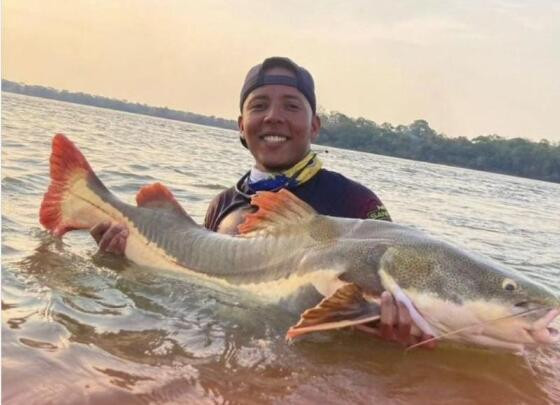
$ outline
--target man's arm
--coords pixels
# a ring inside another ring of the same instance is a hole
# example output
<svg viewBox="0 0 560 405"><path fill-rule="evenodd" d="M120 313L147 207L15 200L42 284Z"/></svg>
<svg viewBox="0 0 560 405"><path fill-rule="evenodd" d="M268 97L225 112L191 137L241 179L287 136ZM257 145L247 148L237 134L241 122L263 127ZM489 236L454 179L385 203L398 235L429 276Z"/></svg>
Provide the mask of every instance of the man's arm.
<svg viewBox="0 0 560 405"><path fill-rule="evenodd" d="M363 205L360 209L359 217L362 219L370 219L383 220L391 222L392 220L390 215L384 204L382 202L372 191L368 190L369 196L365 201Z"/></svg>
<svg viewBox="0 0 560 405"><path fill-rule="evenodd" d="M220 212L219 207L220 207L220 203L222 192L213 198L210 203L207 209L204 220L203 226L207 229L216 232L219 224L217 221Z"/></svg>

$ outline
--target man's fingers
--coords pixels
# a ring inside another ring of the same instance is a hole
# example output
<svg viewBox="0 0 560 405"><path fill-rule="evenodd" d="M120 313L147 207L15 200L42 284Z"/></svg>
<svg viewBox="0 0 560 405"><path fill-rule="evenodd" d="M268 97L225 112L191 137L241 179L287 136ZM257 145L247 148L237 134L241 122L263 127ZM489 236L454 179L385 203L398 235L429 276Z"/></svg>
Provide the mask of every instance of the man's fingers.
<svg viewBox="0 0 560 405"><path fill-rule="evenodd" d="M123 254L126 246L126 240L128 236L128 229L124 226L119 224L115 224L107 229L101 238L98 244L101 251L105 251L114 253L119 254Z"/></svg>
<svg viewBox="0 0 560 405"><path fill-rule="evenodd" d="M125 250L126 246L126 236L124 235L125 231L122 231L115 236L113 238L108 244L105 251L117 254L123 254Z"/></svg>
<svg viewBox="0 0 560 405"><path fill-rule="evenodd" d="M105 251L107 250L107 247L119 231L118 227L112 226L111 226L104 232L101 238L98 243L99 247L100 250Z"/></svg>
<svg viewBox="0 0 560 405"><path fill-rule="evenodd" d="M394 303L393 296L388 292L386 291L381 294L381 312L380 319L381 323L380 327L381 337L387 340L395 340L394 326L397 320L397 309Z"/></svg>
<svg viewBox="0 0 560 405"><path fill-rule="evenodd" d="M411 334L411 328L412 320L409 312L405 305L397 301L398 315L397 334L397 338L400 342L404 344L408 344L410 340Z"/></svg>
<svg viewBox="0 0 560 405"><path fill-rule="evenodd" d="M98 245L104 233L110 228L111 224L110 222L101 222L94 226L90 231L91 236L93 237Z"/></svg>
<svg viewBox="0 0 560 405"><path fill-rule="evenodd" d="M422 330L417 327L415 323L412 323L411 326L410 334L418 339L420 339L423 335L424 334Z"/></svg>
<svg viewBox="0 0 560 405"><path fill-rule="evenodd" d="M395 300L390 292L384 291L381 295L381 301L379 334L382 339L396 341L404 345L409 346L424 342L420 347L431 349L437 347L437 340L431 340L433 336L425 334L413 321L409 311L404 304ZM372 328L362 328L360 324L357 329L373 334L370 330L364 330Z"/></svg>

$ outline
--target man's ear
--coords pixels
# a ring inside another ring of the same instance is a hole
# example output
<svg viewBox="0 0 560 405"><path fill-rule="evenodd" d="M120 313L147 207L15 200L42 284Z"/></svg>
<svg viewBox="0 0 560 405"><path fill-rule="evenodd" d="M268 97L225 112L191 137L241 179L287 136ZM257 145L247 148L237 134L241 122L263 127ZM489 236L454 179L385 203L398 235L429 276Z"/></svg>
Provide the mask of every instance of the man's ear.
<svg viewBox="0 0 560 405"><path fill-rule="evenodd" d="M243 119L241 115L238 118L239 136L240 141L243 146L248 149L248 148L244 135L244 128Z"/></svg>
<svg viewBox="0 0 560 405"><path fill-rule="evenodd" d="M319 136L321 126L321 122L319 117L316 113L312 118L311 127L311 141L315 141Z"/></svg>
<svg viewBox="0 0 560 405"><path fill-rule="evenodd" d="M238 126L240 133L243 133L244 129L243 123L243 119L242 115L239 115L238 120Z"/></svg>

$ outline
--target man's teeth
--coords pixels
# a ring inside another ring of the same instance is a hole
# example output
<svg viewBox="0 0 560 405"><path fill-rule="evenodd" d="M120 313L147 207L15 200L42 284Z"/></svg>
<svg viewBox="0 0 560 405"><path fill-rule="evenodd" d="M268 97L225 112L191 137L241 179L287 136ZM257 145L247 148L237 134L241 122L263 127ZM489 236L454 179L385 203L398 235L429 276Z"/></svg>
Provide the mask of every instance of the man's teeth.
<svg viewBox="0 0 560 405"><path fill-rule="evenodd" d="M287 137L276 135L265 135L263 138L264 142L277 143L285 142L287 139Z"/></svg>

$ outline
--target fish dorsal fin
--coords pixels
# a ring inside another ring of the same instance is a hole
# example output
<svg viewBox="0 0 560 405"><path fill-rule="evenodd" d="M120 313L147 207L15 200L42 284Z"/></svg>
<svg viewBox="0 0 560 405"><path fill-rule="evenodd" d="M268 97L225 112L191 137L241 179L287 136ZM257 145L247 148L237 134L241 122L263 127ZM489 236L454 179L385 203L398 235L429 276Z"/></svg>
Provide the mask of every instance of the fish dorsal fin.
<svg viewBox="0 0 560 405"><path fill-rule="evenodd" d="M338 289L330 296L323 299L318 305L303 312L298 323L290 328L285 337L290 340L294 338L308 333L342 328L350 326L357 325L379 320L380 318L380 308L379 301L370 296L366 296L360 288L356 284L348 283Z"/></svg>
<svg viewBox="0 0 560 405"><path fill-rule="evenodd" d="M255 212L248 214L245 218L244 222L238 226L239 234L246 235L261 231L269 233L287 226L309 222L317 214L313 208L286 189L282 189L277 192L264 191L256 193L251 199L251 204L259 208Z"/></svg>
<svg viewBox="0 0 560 405"><path fill-rule="evenodd" d="M190 218L186 212L177 201L170 190L165 186L159 182L148 185L142 187L137 194L136 197L137 206L140 207L156 209L165 209L176 213L182 216Z"/></svg>

